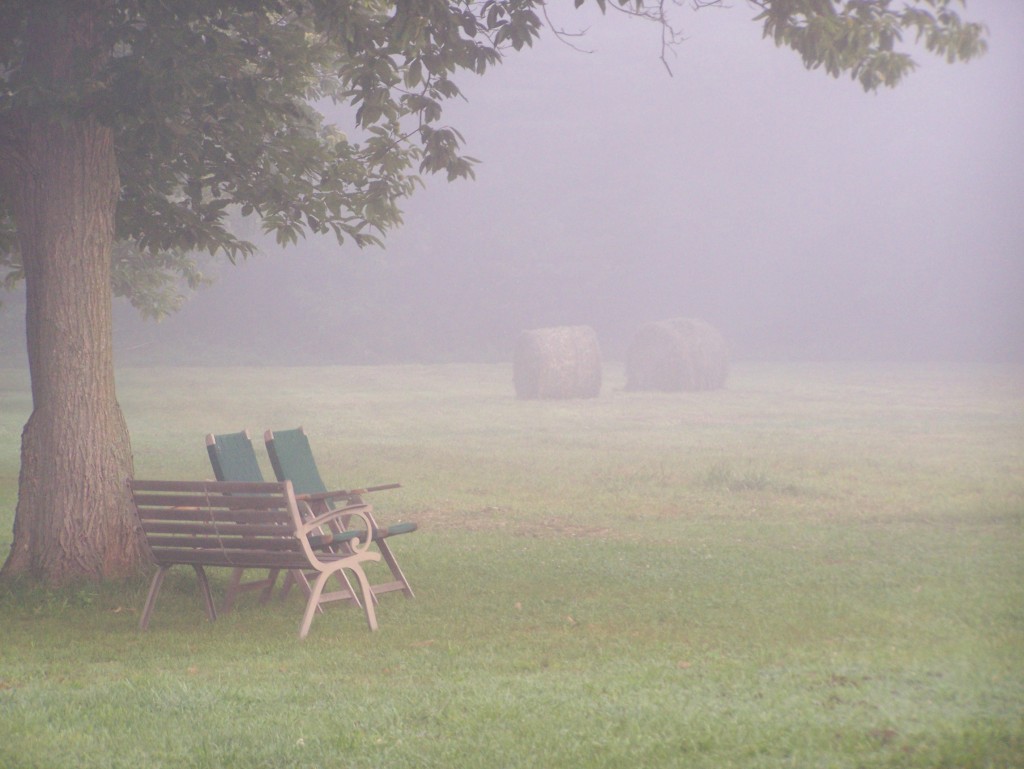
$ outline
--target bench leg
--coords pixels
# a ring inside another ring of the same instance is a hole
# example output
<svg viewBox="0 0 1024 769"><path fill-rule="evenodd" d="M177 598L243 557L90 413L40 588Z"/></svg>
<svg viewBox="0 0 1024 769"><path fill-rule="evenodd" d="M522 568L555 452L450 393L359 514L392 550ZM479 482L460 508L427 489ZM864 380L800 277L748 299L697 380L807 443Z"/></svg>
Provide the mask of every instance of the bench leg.
<svg viewBox="0 0 1024 769"><path fill-rule="evenodd" d="M301 570L296 569L288 571L280 597L284 601L292 585L298 585L307 599L311 594L312 588L306 574ZM341 590L332 596L331 600L349 600L361 607L359 598L344 571L339 571L334 573L340 584ZM324 608L318 604L316 611L322 614ZM317 572L311 572L309 576L313 576Z"/></svg>
<svg viewBox="0 0 1024 769"><path fill-rule="evenodd" d="M143 610L139 626L140 631L145 630L149 623L154 606L165 576L171 566L160 566L153 578Z"/></svg>
<svg viewBox="0 0 1024 769"><path fill-rule="evenodd" d="M314 583L310 588L308 600L299 632L299 638L304 639L307 635L316 611L320 608L319 603L320 596L330 575L327 571L320 574Z"/></svg>
<svg viewBox="0 0 1024 769"><path fill-rule="evenodd" d="M156 599L166 575L171 566L160 566L152 581L139 625L140 630L145 630L148 626L155 605ZM193 567L197 575L200 591L203 596L207 615L210 621L215 621L217 615L208 579L204 569L201 565L195 564Z"/></svg>
<svg viewBox="0 0 1024 769"><path fill-rule="evenodd" d="M366 575L362 568L358 565L350 568L350 571L355 575L360 586L363 597L363 606L368 626L371 631L376 631L378 626L375 614L375 602L372 588Z"/></svg>
<svg viewBox="0 0 1024 769"><path fill-rule="evenodd" d="M314 617L318 610L322 611L320 604L323 591L330 577L340 573L340 569L333 572L321 572L310 588L310 592L299 633L299 638L304 639L307 635ZM371 586L362 569L357 566L350 569L358 579L363 597L363 607L370 630L374 631L378 629Z"/></svg>

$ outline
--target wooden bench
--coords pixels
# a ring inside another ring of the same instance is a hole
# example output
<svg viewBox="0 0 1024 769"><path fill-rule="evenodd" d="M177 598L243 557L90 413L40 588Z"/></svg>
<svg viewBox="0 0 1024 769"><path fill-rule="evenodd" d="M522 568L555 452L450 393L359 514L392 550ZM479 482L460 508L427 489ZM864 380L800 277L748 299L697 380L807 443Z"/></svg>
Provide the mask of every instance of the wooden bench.
<svg viewBox="0 0 1024 769"><path fill-rule="evenodd" d="M351 591L324 592L327 581L334 575L344 578L346 571L357 578L362 596L361 604L371 631L377 629L373 594L361 564L381 559L379 552L369 551L370 507L361 503L313 515L307 503L296 499L291 482L257 483L128 480L140 527L158 570L154 575L140 622L140 631L147 628L165 574L175 565L189 565L195 570L210 621L217 619L205 567L262 568L314 575L298 637L305 638L314 616L323 603L353 598ZM341 517L363 519L363 530L349 526L343 534L331 531L330 524Z"/></svg>

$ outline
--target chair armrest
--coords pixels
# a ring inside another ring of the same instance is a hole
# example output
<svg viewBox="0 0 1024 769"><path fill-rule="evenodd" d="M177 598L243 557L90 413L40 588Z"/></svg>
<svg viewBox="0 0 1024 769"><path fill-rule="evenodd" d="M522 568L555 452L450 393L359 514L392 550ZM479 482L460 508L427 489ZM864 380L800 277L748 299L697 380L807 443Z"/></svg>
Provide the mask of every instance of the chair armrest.
<svg viewBox="0 0 1024 769"><path fill-rule="evenodd" d="M366 493L401 488L402 484L397 482L393 483L370 486L357 491L360 493Z"/></svg>
<svg viewBox="0 0 1024 769"><path fill-rule="evenodd" d="M359 515L366 522L369 518L365 510L370 506L360 503L330 509L324 512L314 515L308 506L304 504L307 514L303 518L302 533L307 533L314 528L327 524L343 516ZM297 498L297 501L305 501Z"/></svg>
<svg viewBox="0 0 1024 769"><path fill-rule="evenodd" d="M295 494L296 501L315 502L320 502L336 498L347 498L353 496L359 496L353 491L341 490L325 492Z"/></svg>
<svg viewBox="0 0 1024 769"><path fill-rule="evenodd" d="M394 489L402 487L400 483L389 483L361 488L332 490L324 492L297 494L295 499L309 501L322 501L337 498L357 498L363 494L378 491Z"/></svg>

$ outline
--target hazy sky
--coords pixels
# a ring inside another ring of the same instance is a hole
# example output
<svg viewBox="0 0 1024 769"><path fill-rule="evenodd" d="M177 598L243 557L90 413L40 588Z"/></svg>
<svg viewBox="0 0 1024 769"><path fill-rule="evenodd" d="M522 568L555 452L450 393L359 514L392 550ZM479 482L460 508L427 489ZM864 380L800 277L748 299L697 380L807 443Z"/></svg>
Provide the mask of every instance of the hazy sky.
<svg viewBox="0 0 1024 769"><path fill-rule="evenodd" d="M730 8L679 9L675 19L689 37L670 58L672 78L659 62L659 32L653 25L575 15L568 1L558 4L560 22L573 29L592 22L579 53L549 36L486 75L461 79L468 101L449 106L445 120L464 132L469 153L481 159L476 182L432 182L406 205L406 225L389 237L387 250L360 251L321 241L220 271L218 285L197 295L180 315L160 325L122 324L120 345L127 353L177 346L179 354L219 348L247 360L290 348L300 360L456 359L509 356L520 329L583 323L595 326L607 357L619 357L638 323L676 316L702 317L723 331L738 358L1024 358L1024 4L1015 0L970 0L966 15L990 25L990 52L979 61L951 66L922 52L919 70L897 89L866 95L856 83L805 70L796 54L764 40L745 0L732 0Z"/></svg>
<svg viewBox="0 0 1024 769"><path fill-rule="evenodd" d="M991 26L991 52L981 60L957 66L921 56L922 68L898 89L868 96L856 83L805 70L795 54L763 40L750 8L737 0L731 8L679 13L689 38L678 50L668 78L657 59L657 30L613 18L594 25L584 43L596 51L584 56L554 42L509 63L474 86L459 114L474 153L486 160L474 185L434 186L411 207L407 228L390 242L394 251L416 250L425 260L454 251L469 263L496 253L518 253L536 273L509 277L508 294L538 293L537 322L591 322L605 339L635 327L635 322L676 315L698 315L720 326L740 353L860 356L1024 351L1024 85L1024 3L972 0L969 12ZM546 272L550 289L535 274Z"/></svg>

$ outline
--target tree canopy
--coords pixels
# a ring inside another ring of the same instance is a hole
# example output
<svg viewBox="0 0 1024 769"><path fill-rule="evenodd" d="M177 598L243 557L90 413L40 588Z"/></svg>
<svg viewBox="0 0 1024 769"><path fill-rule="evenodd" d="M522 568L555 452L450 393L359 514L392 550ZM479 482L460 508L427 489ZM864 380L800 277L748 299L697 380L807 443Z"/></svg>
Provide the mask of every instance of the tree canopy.
<svg viewBox="0 0 1024 769"><path fill-rule="evenodd" d="M93 2L90 20L101 31L92 47L74 52L85 66L73 66L70 78L47 82L31 66L33 24L44 24L45 16L65 14L71 4L58 0L5 3L0 12L0 162L17 163L20 114L44 111L57 119L93 116L113 129L121 187L116 216L117 238L148 254L166 253L149 264L188 273L194 265L180 253L201 249L233 258L250 253L253 245L230 232L228 213L256 216L282 242L294 242L304 230L331 233L360 245L378 242L380 234L401 220L397 202L415 188L417 171L445 172L450 179L471 175L471 160L458 154L461 138L454 129L439 125L442 101L460 95L452 76L459 69L480 73L498 61L500 47L521 47L534 38L541 23L530 2L488 2L476 7L445 3L203 2ZM9 216L1 242L13 279L21 275ZM349 134L324 120L319 105L346 105ZM137 282L128 278L118 288L131 297ZM121 274L142 278L139 270Z"/></svg>
<svg viewBox="0 0 1024 769"><path fill-rule="evenodd" d="M471 178L475 160L463 153L463 136L443 120L445 102L462 95L457 81L463 74L483 74L507 52L530 47L548 23L546 0L5 0L0 9L0 283L25 281L27 346L34 409L22 436L22 463L13 542L3 573L29 574L53 584L129 574L143 561L123 483L133 472L128 432L114 393L110 303L112 290L127 296L144 311L159 315L175 300L172 280L202 281L193 251L242 258L255 248L231 224L250 216L285 245L309 232L333 234L341 243L374 244L401 221L400 202L417 188L422 173ZM969 59L985 50L984 27L960 19L957 0L911 0L896 7L890 0L747 0L767 38L798 53L808 68L854 77L867 91L897 85L913 68L917 48L957 61ZM668 0L572 0L662 25L662 57L681 37Z"/></svg>
<svg viewBox="0 0 1024 769"><path fill-rule="evenodd" d="M117 239L133 244L115 264L117 294L129 296L144 311L159 313L169 298L152 290L158 273L180 273L195 285L198 271L187 251L221 252L233 260L252 252L253 244L231 232L229 215L254 216L283 243L294 242L305 232L331 232L358 245L378 243L384 232L401 222L400 201L417 187L419 172L442 172L450 179L472 176L474 159L461 155L462 135L441 123L444 101L462 95L455 78L460 71L481 74L500 61L503 50L531 46L544 25L544 0L328 2L321 0L192 0L170 3L153 0L94 0L93 23L102 31L93 49L75 52L88 66L74 66L72 79L46 83L25 63L31 57L33 20L66 12L67 0L16 0L0 9L0 163L16 163L19 111L44 111L56 118L93 115L114 129L121 189L117 210ZM985 50L984 26L963 20L955 9L963 0L920 0L897 9L887 0L747 0L769 39L798 53L807 67L857 79L866 91L895 86L915 68L914 46L954 61L970 59ZM662 24L666 49L681 39L664 0L589 0L591 4ZM21 278L14 224L0 196L0 265L7 264L6 286ZM348 119L344 127L324 120L323 106L336 115L340 104ZM719 5L722 0L698 0L697 6ZM127 258L132 250L151 257Z"/></svg>

